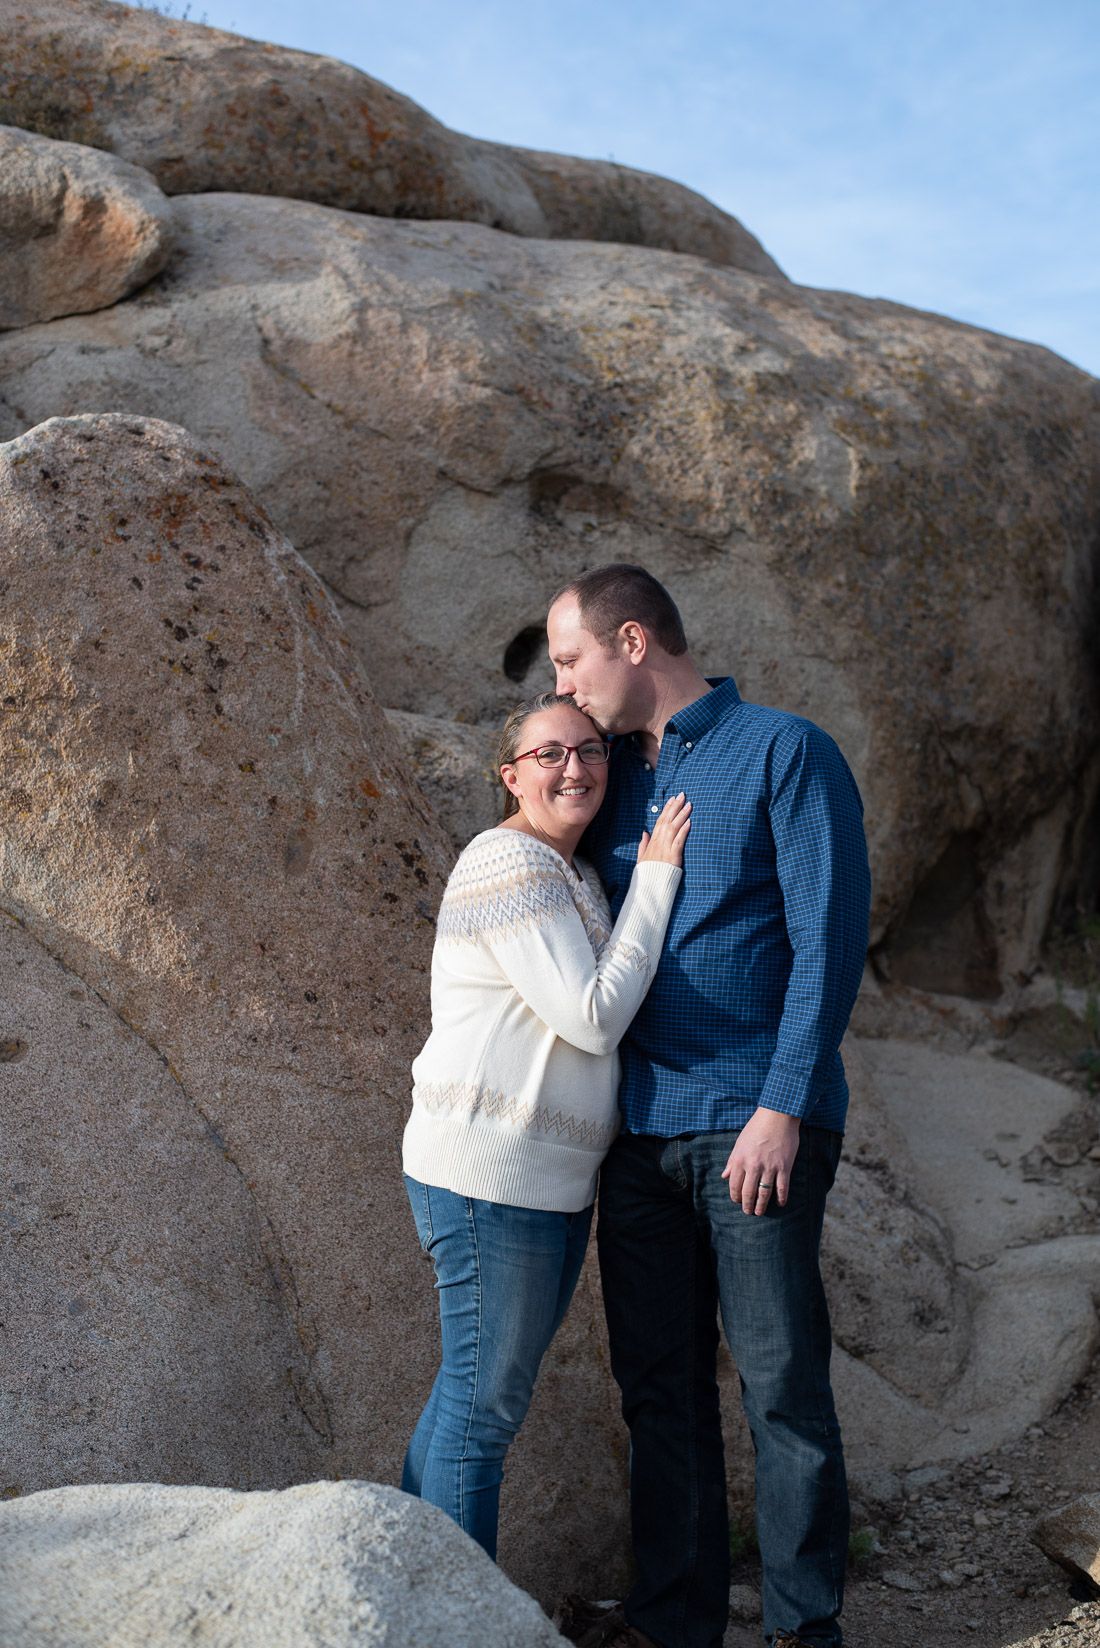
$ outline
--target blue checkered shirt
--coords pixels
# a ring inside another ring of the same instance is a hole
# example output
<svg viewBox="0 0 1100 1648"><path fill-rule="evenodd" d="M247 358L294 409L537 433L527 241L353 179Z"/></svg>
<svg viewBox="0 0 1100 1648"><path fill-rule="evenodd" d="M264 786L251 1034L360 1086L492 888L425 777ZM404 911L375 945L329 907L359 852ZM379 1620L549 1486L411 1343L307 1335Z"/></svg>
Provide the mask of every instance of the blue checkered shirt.
<svg viewBox="0 0 1100 1648"><path fill-rule="evenodd" d="M627 1131L662 1136L740 1128L759 1105L838 1131L845 1125L848 1091L839 1049L860 981L868 937L870 882L859 792L841 753L829 736L805 719L742 701L733 680L726 678L666 723L656 769L649 768L633 735L614 740L608 797L579 849L604 882L616 916L627 891L640 837L668 797L684 790L693 807L681 883L654 981L620 1049L623 1071L619 1103Z"/></svg>

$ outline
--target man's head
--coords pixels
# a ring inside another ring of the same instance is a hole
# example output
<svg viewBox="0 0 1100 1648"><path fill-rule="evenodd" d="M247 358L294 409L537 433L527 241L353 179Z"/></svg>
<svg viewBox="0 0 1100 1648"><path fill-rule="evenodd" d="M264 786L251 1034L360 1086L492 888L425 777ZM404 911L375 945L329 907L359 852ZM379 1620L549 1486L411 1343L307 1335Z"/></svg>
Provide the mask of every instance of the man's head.
<svg viewBox="0 0 1100 1648"><path fill-rule="evenodd" d="M687 645L680 613L666 589L642 567L623 562L585 572L558 592L551 603L547 624L550 657L556 672L556 692L567 695L606 732L627 732L645 725L650 717L657 680L687 661Z"/></svg>

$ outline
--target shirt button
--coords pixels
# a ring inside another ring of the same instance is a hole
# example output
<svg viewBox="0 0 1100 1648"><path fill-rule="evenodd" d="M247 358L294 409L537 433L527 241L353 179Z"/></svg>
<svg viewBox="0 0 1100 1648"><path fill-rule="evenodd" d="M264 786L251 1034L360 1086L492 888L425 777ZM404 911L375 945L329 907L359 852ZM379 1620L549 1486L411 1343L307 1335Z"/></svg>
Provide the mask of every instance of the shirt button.
<svg viewBox="0 0 1100 1648"><path fill-rule="evenodd" d="M690 750L694 747L692 741L686 741L685 746L686 750Z"/></svg>
<svg viewBox="0 0 1100 1648"><path fill-rule="evenodd" d="M654 804L650 809L653 814L657 814L659 810L658 806Z"/></svg>
<svg viewBox="0 0 1100 1648"><path fill-rule="evenodd" d="M647 772L652 770L651 764L647 762L643 762L644 768Z"/></svg>

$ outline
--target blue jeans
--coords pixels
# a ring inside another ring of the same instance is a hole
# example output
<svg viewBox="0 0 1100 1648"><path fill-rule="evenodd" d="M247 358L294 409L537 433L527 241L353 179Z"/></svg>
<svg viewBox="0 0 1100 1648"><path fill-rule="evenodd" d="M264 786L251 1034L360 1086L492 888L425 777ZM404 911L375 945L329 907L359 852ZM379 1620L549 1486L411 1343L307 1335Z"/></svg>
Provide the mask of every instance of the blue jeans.
<svg viewBox="0 0 1100 1648"><path fill-rule="evenodd" d="M495 1559L500 1489L506 1452L526 1416L541 1359L568 1308L583 1263L593 1208L574 1213L533 1210L462 1196L404 1176L421 1246L433 1258L440 1308L442 1364L407 1451L401 1488L441 1508Z"/></svg>
<svg viewBox="0 0 1100 1648"><path fill-rule="evenodd" d="M848 1538L848 1505L841 1441L829 1380L831 1334L817 1258L825 1203L842 1147L839 1133L803 1126L786 1208L772 1201L762 1217L744 1215L720 1176L737 1137L736 1131L668 1139L623 1133L605 1161L600 1182L598 1242L612 1363L631 1437L631 1510L637 1580L625 1603L628 1621L665 1648L721 1648L728 1613L729 1531L716 1369L719 1312L740 1376L744 1406L756 1452L756 1515L762 1561L764 1635L783 1629L814 1645L838 1645Z"/></svg>

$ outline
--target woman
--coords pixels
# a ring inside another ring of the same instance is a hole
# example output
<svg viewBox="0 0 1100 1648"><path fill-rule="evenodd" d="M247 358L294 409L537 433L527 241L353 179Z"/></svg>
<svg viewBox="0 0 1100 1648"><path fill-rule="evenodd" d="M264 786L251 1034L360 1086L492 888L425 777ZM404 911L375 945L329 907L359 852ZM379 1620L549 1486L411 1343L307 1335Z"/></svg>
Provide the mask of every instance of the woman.
<svg viewBox="0 0 1100 1648"><path fill-rule="evenodd" d="M669 801L649 833L643 833L630 890L613 930L603 888L573 852L607 791L607 746L590 720L567 698L545 693L513 710L502 733L498 769L507 793L503 823L476 836L460 855L441 904L432 968L432 1030L413 1067L413 1109L404 1137L405 1180L421 1244L435 1262L442 1332L442 1365L409 1447L401 1486L443 1509L494 1558L504 1454L526 1415L541 1358L566 1311L582 1265L600 1163L617 1130L618 1045L652 979L679 879L691 805L681 795Z"/></svg>

